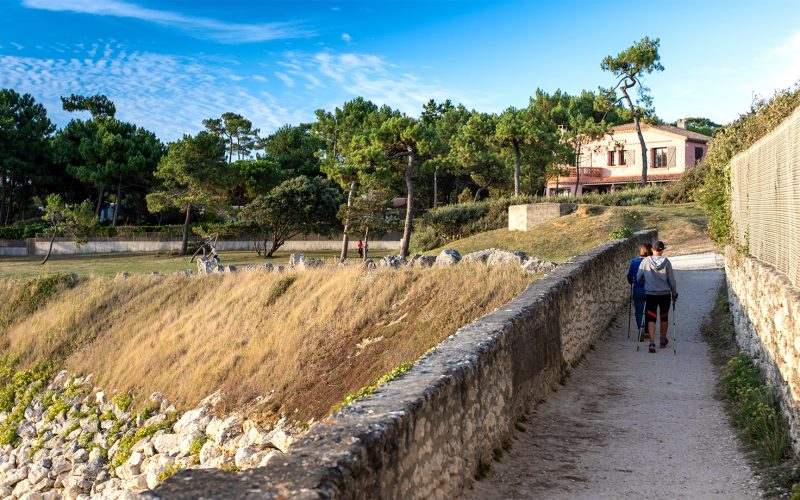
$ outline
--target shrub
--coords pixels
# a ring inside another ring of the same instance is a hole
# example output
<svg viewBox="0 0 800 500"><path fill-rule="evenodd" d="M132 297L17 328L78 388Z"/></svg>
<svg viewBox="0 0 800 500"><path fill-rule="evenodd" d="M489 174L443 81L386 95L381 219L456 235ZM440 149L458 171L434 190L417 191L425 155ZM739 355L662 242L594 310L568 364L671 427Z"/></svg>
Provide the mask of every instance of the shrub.
<svg viewBox="0 0 800 500"><path fill-rule="evenodd" d="M177 464L173 464L161 472L157 476L157 480L159 483L164 481L175 474L180 470L180 466Z"/></svg>
<svg viewBox="0 0 800 500"><path fill-rule="evenodd" d="M609 236L610 239L620 239L629 238L633 235L633 231L627 227L623 227L615 230L610 233Z"/></svg>
<svg viewBox="0 0 800 500"><path fill-rule="evenodd" d="M123 412L128 410L132 403L132 396L128 393L120 393L115 395L112 399L115 404L119 410L123 411Z"/></svg>
<svg viewBox="0 0 800 500"><path fill-rule="evenodd" d="M198 464L200 463L200 453L203 447L207 440L206 435L201 434L194 437L191 442L189 448L189 452L194 458L195 463Z"/></svg>
<svg viewBox="0 0 800 500"><path fill-rule="evenodd" d="M37 221L22 222L0 227L0 239L25 239L35 237L37 233L45 233L48 229L48 225L40 220L35 220Z"/></svg>
<svg viewBox="0 0 800 500"><path fill-rule="evenodd" d="M362 398L374 392L382 385L408 372L412 366L412 363L405 362L400 364L389 372L380 377L375 383L368 385L353 393L348 393L342 402L335 405L331 410L332 413L340 408L348 405L354 401Z"/></svg>
<svg viewBox="0 0 800 500"><path fill-rule="evenodd" d="M750 357L745 353L741 353L728 362L723 377L723 382L726 395L732 405L736 425L740 428L745 439L757 449L762 459L771 464L777 463L788 454L790 447L790 439L788 433L788 426L773 392L764 383L760 373Z"/></svg>

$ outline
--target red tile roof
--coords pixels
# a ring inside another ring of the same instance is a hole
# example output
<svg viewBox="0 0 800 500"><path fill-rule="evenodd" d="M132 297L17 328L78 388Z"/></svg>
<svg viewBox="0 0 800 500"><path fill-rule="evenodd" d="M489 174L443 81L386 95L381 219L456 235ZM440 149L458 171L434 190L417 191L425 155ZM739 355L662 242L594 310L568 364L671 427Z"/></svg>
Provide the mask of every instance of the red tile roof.
<svg viewBox="0 0 800 500"><path fill-rule="evenodd" d="M665 132L683 136L689 140L695 142L707 142L712 139L712 137L670 125L660 125L642 124L642 129L652 128L660 130ZM611 127L611 135L615 132L626 132L635 131L635 123L631 123Z"/></svg>
<svg viewBox="0 0 800 500"><path fill-rule="evenodd" d="M639 182L641 179L641 175L629 176L588 177L582 175L580 184L585 186L603 184L623 184L633 182ZM682 173L654 174L648 171L648 181L660 181L677 180L684 174ZM560 177L558 185L574 185L575 181L575 177ZM547 186L555 186L555 181L549 181Z"/></svg>

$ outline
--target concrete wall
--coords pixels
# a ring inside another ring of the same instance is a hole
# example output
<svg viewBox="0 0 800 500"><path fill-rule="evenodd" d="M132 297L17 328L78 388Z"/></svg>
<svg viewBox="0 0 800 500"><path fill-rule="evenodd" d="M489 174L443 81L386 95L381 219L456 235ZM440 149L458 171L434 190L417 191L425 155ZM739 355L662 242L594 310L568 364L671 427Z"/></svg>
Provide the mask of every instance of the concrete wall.
<svg viewBox="0 0 800 500"><path fill-rule="evenodd" d="M381 387L376 393L345 408L314 426L292 447L289 454L263 468L234 474L206 469L181 471L154 491L161 498L453 498L469 485L481 463L490 464L493 452L511 439L518 417L553 390L565 370L579 360L628 300L628 284L624 277L631 257L642 243L656 239L656 231L638 233L631 239L610 241L563 264L501 308L464 327L422 358L406 375Z"/></svg>
<svg viewBox="0 0 800 500"><path fill-rule="evenodd" d="M537 204L509 205L509 221L508 230L527 231L537 225L572 212L576 209L576 204L560 203L535 203Z"/></svg>
<svg viewBox="0 0 800 500"><path fill-rule="evenodd" d="M800 409L797 404L800 399L800 290L794 287L786 276L771 266L756 259L739 254L734 248L727 247L725 257L728 293L738 345L752 357L780 399L782 408L790 423L793 445L796 453L800 453Z"/></svg>
<svg viewBox="0 0 800 500"><path fill-rule="evenodd" d="M53 245L53 255L65 255L126 252L166 252L180 250L181 241L151 241L99 240L88 242L80 247L76 247L72 241L56 241ZM341 240L289 240L279 250L292 251L309 251L341 250ZM217 244L220 251L253 250L253 242L249 240L243 241L223 240ZM399 250L401 241L389 240L377 240L368 242L370 250ZM22 246L4 246L0 243L0 256L21 256L30 255L23 241ZM40 240L35 242L35 255L46 255L50 241ZM357 248L358 239L350 241L349 248L355 252Z"/></svg>

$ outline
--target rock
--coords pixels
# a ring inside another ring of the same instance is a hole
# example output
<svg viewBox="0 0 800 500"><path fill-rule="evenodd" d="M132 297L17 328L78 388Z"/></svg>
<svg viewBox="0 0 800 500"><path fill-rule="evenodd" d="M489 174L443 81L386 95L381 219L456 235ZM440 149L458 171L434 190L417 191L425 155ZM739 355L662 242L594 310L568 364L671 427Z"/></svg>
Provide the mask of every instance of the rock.
<svg viewBox="0 0 800 500"><path fill-rule="evenodd" d="M440 252L435 261L436 266L441 267L449 267L456 264L461 260L461 256L459 252L453 249L446 248Z"/></svg>
<svg viewBox="0 0 800 500"><path fill-rule="evenodd" d="M305 259L305 257L303 253L294 253L290 254L289 259L289 267L293 267L291 268L298 267Z"/></svg>
<svg viewBox="0 0 800 500"><path fill-rule="evenodd" d="M217 459L223 455L222 447L214 441L207 441L201 449L199 459L201 465L205 465Z"/></svg>
<svg viewBox="0 0 800 500"><path fill-rule="evenodd" d="M198 274L202 275L207 274L211 274L217 272L219 267L218 262L215 258L208 256L210 257L201 257L197 260L197 264Z"/></svg>
<svg viewBox="0 0 800 500"><path fill-rule="evenodd" d="M19 497L19 500L42 500L42 494L38 492L28 492Z"/></svg>
<svg viewBox="0 0 800 500"><path fill-rule="evenodd" d="M284 453L288 452L289 448L294 441L294 439L291 435L280 429L276 429L271 433L270 438L270 445L271 445L279 450Z"/></svg>
<svg viewBox="0 0 800 500"><path fill-rule="evenodd" d="M221 391L216 391L203 399L199 406L208 408L213 409L222 401L222 395Z"/></svg>
<svg viewBox="0 0 800 500"><path fill-rule="evenodd" d="M298 264L297 268L301 270L309 269L318 268L322 267L324 265L324 261L320 259L311 258L313 259L305 259Z"/></svg>
<svg viewBox="0 0 800 500"><path fill-rule="evenodd" d="M146 481L148 489L154 489L159 483L158 478L159 474L166 469L159 469L146 474Z"/></svg>
<svg viewBox="0 0 800 500"><path fill-rule="evenodd" d="M193 426L189 432L196 431L204 431L206 426L211 421L211 417L208 414L208 410L205 406L199 408L187 411L174 425L174 429L177 433L181 433L190 426Z"/></svg>
<svg viewBox="0 0 800 500"><path fill-rule="evenodd" d="M385 268L391 268L396 269L406 265L406 259L397 255L387 255L381 259L378 263L378 267Z"/></svg>
<svg viewBox="0 0 800 500"><path fill-rule="evenodd" d="M95 399L96 404L101 406L106 404L107 402L105 392L101 391L97 393L96 392Z"/></svg>
<svg viewBox="0 0 800 500"><path fill-rule="evenodd" d="M250 427L243 436L240 441L240 445L245 446L252 446L260 448L269 444L270 434L255 427Z"/></svg>
<svg viewBox="0 0 800 500"><path fill-rule="evenodd" d="M220 266L221 272L226 273L233 273L237 272L237 267L234 265L229 265L225 266Z"/></svg>
<svg viewBox="0 0 800 500"><path fill-rule="evenodd" d="M73 463L78 463L87 461L89 457L89 453L86 449L81 448L79 449L73 453L72 459Z"/></svg>
<svg viewBox="0 0 800 500"><path fill-rule="evenodd" d="M268 465L270 461L282 455L282 453L276 450L267 450L255 453L251 458L250 468L259 467L264 467Z"/></svg>
<svg viewBox="0 0 800 500"><path fill-rule="evenodd" d="M141 473L139 466L131 466L126 463L116 468L115 472L117 477L124 480L129 479L138 475Z"/></svg>
<svg viewBox="0 0 800 500"><path fill-rule="evenodd" d="M16 484L12 492L13 496L18 498L31 490L32 484L26 478Z"/></svg>
<svg viewBox="0 0 800 500"><path fill-rule="evenodd" d="M238 449L234 457L234 462L236 466L240 469L245 469L250 467L251 457L257 452L254 448L247 446Z"/></svg>
<svg viewBox="0 0 800 500"><path fill-rule="evenodd" d="M523 270L530 273L539 274L546 274L554 270L557 266L555 263L548 261L538 259L532 257L525 261L521 266Z"/></svg>
<svg viewBox="0 0 800 500"><path fill-rule="evenodd" d="M35 426L32 422L24 418L18 425L17 429L17 433L21 438L26 439L32 439L36 437L37 433Z"/></svg>
<svg viewBox="0 0 800 500"><path fill-rule="evenodd" d="M26 478L28 474L28 466L26 465L15 470L0 481L0 485L4 487L12 487L18 483Z"/></svg>
<svg viewBox="0 0 800 500"><path fill-rule="evenodd" d="M122 486L124 489L136 491L148 489L147 477L143 474L130 478L122 481Z"/></svg>
<svg viewBox="0 0 800 500"><path fill-rule="evenodd" d="M50 385L50 387L58 387L62 385L67 379L68 378L68 374L66 370L61 370L54 378Z"/></svg>
<svg viewBox="0 0 800 500"><path fill-rule="evenodd" d="M60 457L53 460L52 465L50 469L50 477L54 478L64 472L71 471L72 467L71 463L62 457Z"/></svg>
<svg viewBox="0 0 800 500"><path fill-rule="evenodd" d="M233 437L238 436L242 434L242 417L235 413L222 420L219 424L213 431L208 432L209 437L218 443L228 440Z"/></svg>
<svg viewBox="0 0 800 500"><path fill-rule="evenodd" d="M177 450L179 456L185 456L190 454L191 447L195 439L203 435L201 432L196 432L192 433L180 434L180 442Z"/></svg>
<svg viewBox="0 0 800 500"><path fill-rule="evenodd" d="M0 498L8 498L12 496L13 488L2 486L4 487L0 487Z"/></svg>
<svg viewBox="0 0 800 500"><path fill-rule="evenodd" d="M436 260L436 256L431 256L416 254L412 259L409 264L413 267L420 267L425 268L432 267Z"/></svg>
<svg viewBox="0 0 800 500"><path fill-rule="evenodd" d="M36 484L41 480L48 476L49 470L42 466L34 464L29 466L27 478L31 484Z"/></svg>
<svg viewBox="0 0 800 500"><path fill-rule="evenodd" d="M154 437L152 444L156 451L160 454L166 454L179 447L180 442L178 434L161 434Z"/></svg>
<svg viewBox="0 0 800 500"><path fill-rule="evenodd" d="M371 259L366 259L362 262L361 267L366 270L372 270L377 268L377 266L373 260Z"/></svg>
<svg viewBox="0 0 800 500"><path fill-rule="evenodd" d="M155 455L156 451L152 443L152 438L146 438L139 441L131 448L133 452L140 452L143 456L148 457Z"/></svg>
<svg viewBox="0 0 800 500"><path fill-rule="evenodd" d="M115 279L122 279L122 280L126 279L130 276L128 272L117 272L115 276Z"/></svg>
<svg viewBox="0 0 800 500"><path fill-rule="evenodd" d="M495 250L487 256L486 265L522 265L527 258L527 254L523 252L517 251Z"/></svg>

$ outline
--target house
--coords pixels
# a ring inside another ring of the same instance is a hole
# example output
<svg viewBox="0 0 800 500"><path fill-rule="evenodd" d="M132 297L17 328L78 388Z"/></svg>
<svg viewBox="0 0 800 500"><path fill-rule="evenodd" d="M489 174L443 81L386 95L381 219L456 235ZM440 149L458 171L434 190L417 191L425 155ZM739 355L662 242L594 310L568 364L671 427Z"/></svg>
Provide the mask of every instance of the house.
<svg viewBox="0 0 800 500"><path fill-rule="evenodd" d="M614 126L603 139L587 144L581 148L576 161L579 167L563 165L565 175L549 179L546 190L548 196L566 196L587 193L602 193L621 189L641 181L642 160L640 143L634 123ZM678 180L685 171L695 166L697 162L705 156L711 137L687 130L684 121L680 120L677 126L641 124L648 155L648 184L659 184Z"/></svg>

